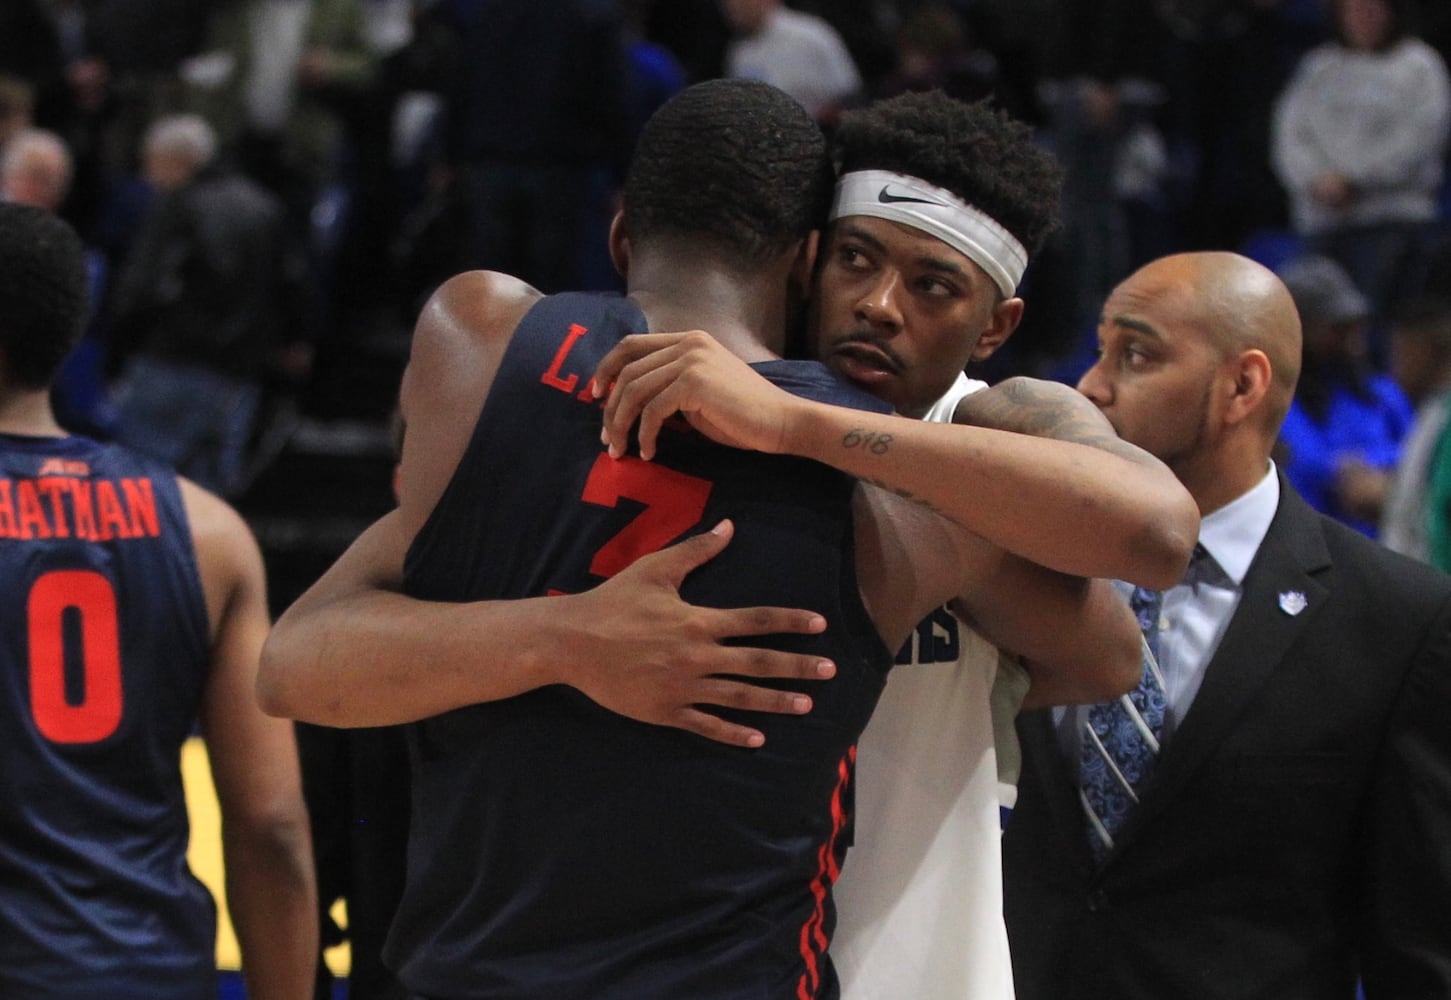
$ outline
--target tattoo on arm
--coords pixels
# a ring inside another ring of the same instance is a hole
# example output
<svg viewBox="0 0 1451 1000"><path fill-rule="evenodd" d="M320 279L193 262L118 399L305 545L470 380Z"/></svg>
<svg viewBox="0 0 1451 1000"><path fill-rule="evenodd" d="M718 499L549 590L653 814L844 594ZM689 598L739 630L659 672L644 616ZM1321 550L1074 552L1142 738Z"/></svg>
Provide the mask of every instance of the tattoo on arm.
<svg viewBox="0 0 1451 1000"><path fill-rule="evenodd" d="M859 427L847 431L841 441L842 447L848 449L859 449L878 456L887 454L894 438L893 434L872 431ZM857 476L861 482L911 501L917 502L935 513L942 514L939 509L910 491L879 479L868 476Z"/></svg>
<svg viewBox="0 0 1451 1000"><path fill-rule="evenodd" d="M928 510L943 517L948 517L938 506L907 490L900 488L881 480L869 477L858 477L860 482L893 494L904 499L918 503Z"/></svg>
<svg viewBox="0 0 1451 1000"><path fill-rule="evenodd" d="M958 408L957 422L1081 444L1115 454L1132 461L1142 461L1146 456L1142 450L1122 440L1094 404L1075 390L1060 383L1028 378L1014 378L964 399Z"/></svg>
<svg viewBox="0 0 1451 1000"><path fill-rule="evenodd" d="M869 431L863 428L853 428L844 435L841 442L842 446L847 449L858 448L875 455L882 455L887 453L893 438L892 434Z"/></svg>

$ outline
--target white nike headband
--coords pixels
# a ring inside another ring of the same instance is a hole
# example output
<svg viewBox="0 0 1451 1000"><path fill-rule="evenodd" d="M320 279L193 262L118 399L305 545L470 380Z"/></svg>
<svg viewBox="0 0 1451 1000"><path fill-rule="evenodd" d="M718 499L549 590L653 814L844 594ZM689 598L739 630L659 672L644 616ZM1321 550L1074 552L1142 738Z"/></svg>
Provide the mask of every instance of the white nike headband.
<svg viewBox="0 0 1451 1000"><path fill-rule="evenodd" d="M884 170L865 170L846 173L838 180L830 219L859 215L881 218L911 226L940 239L965 255L983 269L1005 297L1012 297L1026 269L1028 258L1026 249L1009 231L988 215L947 190L914 177Z"/></svg>

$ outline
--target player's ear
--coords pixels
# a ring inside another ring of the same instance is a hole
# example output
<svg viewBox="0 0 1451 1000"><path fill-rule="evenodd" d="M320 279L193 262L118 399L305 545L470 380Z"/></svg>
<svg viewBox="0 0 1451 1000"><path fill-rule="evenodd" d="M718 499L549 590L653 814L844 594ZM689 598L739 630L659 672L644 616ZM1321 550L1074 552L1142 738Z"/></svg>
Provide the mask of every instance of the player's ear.
<svg viewBox="0 0 1451 1000"><path fill-rule="evenodd" d="M1257 349L1246 349L1227 361L1229 379L1225 382L1230 388L1227 398L1225 421L1231 423L1238 423L1259 410L1270 392L1273 379L1271 363L1264 351Z"/></svg>
<svg viewBox="0 0 1451 1000"><path fill-rule="evenodd" d="M1024 301L1017 296L997 302L993 307L987 327L979 338L970 357L976 361L985 360L1001 347L1017 328L1023 315Z"/></svg>
<svg viewBox="0 0 1451 1000"><path fill-rule="evenodd" d="M623 209L615 213L611 223L608 238L608 243L611 260L616 271L623 278L628 278L629 248L629 239L625 231Z"/></svg>
<svg viewBox="0 0 1451 1000"><path fill-rule="evenodd" d="M819 247L820 230L812 230L802 242L791 270L791 280L797 287L803 298L809 298L812 290L812 279Z"/></svg>

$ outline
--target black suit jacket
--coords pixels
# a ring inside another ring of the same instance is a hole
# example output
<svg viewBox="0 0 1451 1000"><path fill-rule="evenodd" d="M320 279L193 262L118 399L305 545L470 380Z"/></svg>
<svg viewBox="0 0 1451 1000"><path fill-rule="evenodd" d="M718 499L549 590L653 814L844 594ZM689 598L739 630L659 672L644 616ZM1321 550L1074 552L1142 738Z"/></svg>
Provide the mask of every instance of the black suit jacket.
<svg viewBox="0 0 1451 1000"><path fill-rule="evenodd" d="M1027 713L1018 722L1025 757L1018 801L1004 838L1005 904L1019 1000L1210 1000L1214 998L1352 998L1360 975L1370 999L1451 997L1451 577L1402 557L1310 509L1281 477L1279 509L1244 581L1243 597L1208 667L1201 689L1170 741L1103 867L1093 867L1072 765L1065 761L1048 712ZM1299 591L1309 603L1298 615L1281 610L1279 595Z"/></svg>

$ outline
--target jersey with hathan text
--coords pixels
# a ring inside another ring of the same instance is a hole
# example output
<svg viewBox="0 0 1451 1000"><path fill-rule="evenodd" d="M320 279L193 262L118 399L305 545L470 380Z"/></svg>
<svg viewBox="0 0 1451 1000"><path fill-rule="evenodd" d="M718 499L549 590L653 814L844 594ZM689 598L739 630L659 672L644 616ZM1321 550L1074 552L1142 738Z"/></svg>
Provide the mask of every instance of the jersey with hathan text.
<svg viewBox="0 0 1451 1000"><path fill-rule="evenodd" d="M196 717L209 661L207 616L188 525L174 473L123 450L79 437L43 438L0 434L0 584L7 610L0 620L0 790L0 997L20 999L190 1000L215 993L215 909L211 896L187 868L188 823L178 757Z"/></svg>
<svg viewBox="0 0 1451 1000"><path fill-rule="evenodd" d="M774 605L818 609L830 623L827 634L752 640L831 657L839 666L834 680L810 685L815 705L807 717L753 716L766 735L764 748L743 750L612 714L572 688L557 686L436 716L413 726L414 806L406 890L386 952L410 991L434 998L638 1000L646 996L720 1000L837 996L838 985L825 951L835 921L830 892L846 843L854 744L877 700L892 659L862 607L855 570L851 479L815 462L719 447L684 427L664 432L655 460L611 459L600 444L601 406L587 387L597 362L624 334L646 330L645 318L628 298L568 294L545 298L530 311L513 336L466 454L406 561L406 589L415 596L446 601L532 597L589 589L639 557L731 517L736 533L723 553L687 577L681 595L692 603L723 607ZM883 407L812 363L770 362L757 369L792 392L878 411Z"/></svg>

